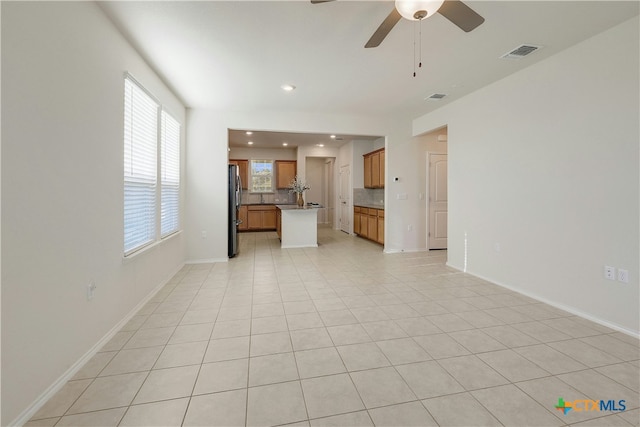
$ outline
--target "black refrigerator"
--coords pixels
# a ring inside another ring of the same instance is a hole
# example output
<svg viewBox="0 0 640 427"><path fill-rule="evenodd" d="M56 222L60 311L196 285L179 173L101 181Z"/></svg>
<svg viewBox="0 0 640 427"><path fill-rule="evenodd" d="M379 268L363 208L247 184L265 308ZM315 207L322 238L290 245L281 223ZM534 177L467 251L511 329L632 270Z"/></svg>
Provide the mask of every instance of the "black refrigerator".
<svg viewBox="0 0 640 427"><path fill-rule="evenodd" d="M237 226L242 221L238 218L242 195L242 185L239 173L239 169L237 165L229 165L229 172L228 193L229 197L228 210L228 256L231 258L238 254L238 235Z"/></svg>

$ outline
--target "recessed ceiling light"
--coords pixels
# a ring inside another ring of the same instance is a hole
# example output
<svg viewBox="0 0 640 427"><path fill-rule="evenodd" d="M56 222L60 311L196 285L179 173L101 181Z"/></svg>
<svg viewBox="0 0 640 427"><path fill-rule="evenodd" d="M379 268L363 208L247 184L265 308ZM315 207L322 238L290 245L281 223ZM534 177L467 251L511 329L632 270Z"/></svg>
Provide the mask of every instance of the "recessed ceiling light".
<svg viewBox="0 0 640 427"><path fill-rule="evenodd" d="M330 135L331 140L332 139L335 139L336 137L336 135Z"/></svg>
<svg viewBox="0 0 640 427"><path fill-rule="evenodd" d="M288 146L288 143L287 142L283 142L282 145L284 146Z"/></svg>
<svg viewBox="0 0 640 427"><path fill-rule="evenodd" d="M289 92L294 90L297 88L293 85L289 84L285 84L280 87L285 91Z"/></svg>
<svg viewBox="0 0 640 427"><path fill-rule="evenodd" d="M254 133L251 131L246 131L246 135L251 135Z"/></svg>
<svg viewBox="0 0 640 427"><path fill-rule="evenodd" d="M315 144L319 147L324 147L324 144Z"/></svg>
<svg viewBox="0 0 640 427"><path fill-rule="evenodd" d="M248 141L247 144L249 145L253 145L253 141Z"/></svg>

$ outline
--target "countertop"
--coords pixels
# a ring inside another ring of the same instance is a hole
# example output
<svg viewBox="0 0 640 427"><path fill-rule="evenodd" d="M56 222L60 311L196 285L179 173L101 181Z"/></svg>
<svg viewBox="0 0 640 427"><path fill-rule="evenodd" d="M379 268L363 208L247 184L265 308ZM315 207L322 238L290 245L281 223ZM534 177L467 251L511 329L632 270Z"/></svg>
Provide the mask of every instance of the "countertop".
<svg viewBox="0 0 640 427"><path fill-rule="evenodd" d="M296 205L296 203L244 203L241 205L246 206L265 206L276 205L274 206L283 205Z"/></svg>
<svg viewBox="0 0 640 427"><path fill-rule="evenodd" d="M357 203L359 204L354 204L354 207L361 207L377 209L384 210L384 205L376 204L371 204Z"/></svg>
<svg viewBox="0 0 640 427"><path fill-rule="evenodd" d="M323 208L323 206L318 204L314 205L306 205L302 207L297 206L297 204L279 204L275 206L282 210L307 210Z"/></svg>

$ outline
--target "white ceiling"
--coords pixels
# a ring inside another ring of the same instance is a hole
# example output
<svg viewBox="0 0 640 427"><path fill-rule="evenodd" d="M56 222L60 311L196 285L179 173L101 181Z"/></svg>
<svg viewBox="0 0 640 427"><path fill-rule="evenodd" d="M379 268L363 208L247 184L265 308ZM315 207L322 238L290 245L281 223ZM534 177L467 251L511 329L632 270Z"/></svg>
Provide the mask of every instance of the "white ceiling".
<svg viewBox="0 0 640 427"><path fill-rule="evenodd" d="M413 23L402 19L378 48L364 49L364 44L393 7L393 1L338 1L313 5L308 0L292 1L112 1L100 3L101 7L143 56L189 108L290 111L385 116L401 114L415 118L545 58L638 14L638 1L464 1L486 19L475 31L465 33L439 14L429 18L422 23L422 67L413 78ZM501 55L524 43L545 47L518 61L499 59ZM448 95L441 101L425 101L424 98L436 92ZM298 86L295 91L287 93L279 89L284 82Z"/></svg>

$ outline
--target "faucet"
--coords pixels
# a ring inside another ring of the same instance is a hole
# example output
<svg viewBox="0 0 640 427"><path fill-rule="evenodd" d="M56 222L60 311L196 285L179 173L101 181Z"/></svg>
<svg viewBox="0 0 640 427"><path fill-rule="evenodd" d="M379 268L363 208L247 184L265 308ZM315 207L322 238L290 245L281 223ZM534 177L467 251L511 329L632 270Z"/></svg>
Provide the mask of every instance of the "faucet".
<svg viewBox="0 0 640 427"><path fill-rule="evenodd" d="M260 203L262 204L264 203L264 199L263 198L264 194L262 193L260 193Z"/></svg>

